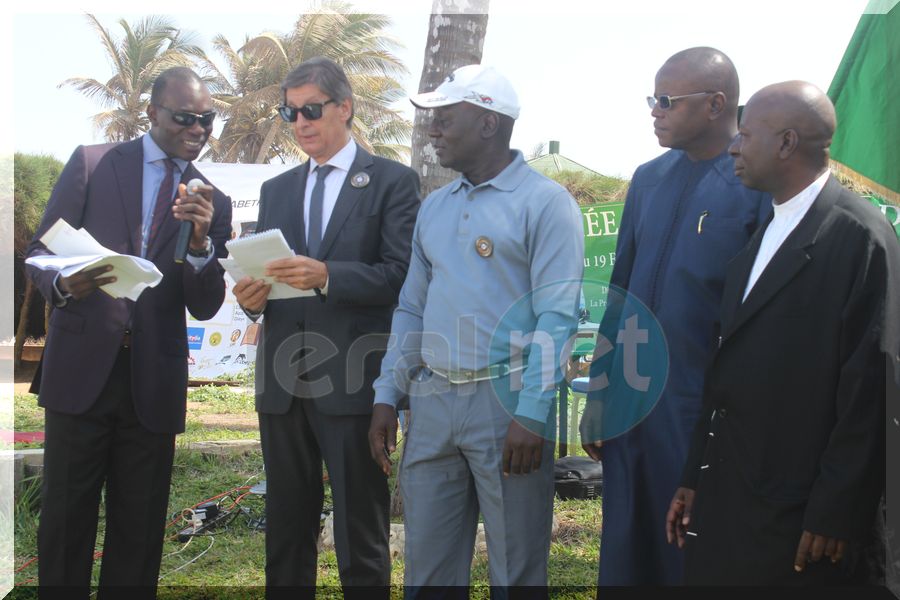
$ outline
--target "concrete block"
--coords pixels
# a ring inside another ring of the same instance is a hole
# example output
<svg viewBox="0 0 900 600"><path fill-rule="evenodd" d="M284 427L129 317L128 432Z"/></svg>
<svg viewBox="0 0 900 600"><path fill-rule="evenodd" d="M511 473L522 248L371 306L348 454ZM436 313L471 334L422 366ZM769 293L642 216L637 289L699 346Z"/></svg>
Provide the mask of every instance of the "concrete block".
<svg viewBox="0 0 900 600"><path fill-rule="evenodd" d="M22 456L24 465L24 477L30 477L35 476L39 477L42 475L44 458L43 456L44 450L42 449L23 449L16 452Z"/></svg>
<svg viewBox="0 0 900 600"><path fill-rule="evenodd" d="M0 453L0 482L4 483L8 481L11 474L13 481L13 489L18 490L24 477L24 458L19 452L4 451Z"/></svg>

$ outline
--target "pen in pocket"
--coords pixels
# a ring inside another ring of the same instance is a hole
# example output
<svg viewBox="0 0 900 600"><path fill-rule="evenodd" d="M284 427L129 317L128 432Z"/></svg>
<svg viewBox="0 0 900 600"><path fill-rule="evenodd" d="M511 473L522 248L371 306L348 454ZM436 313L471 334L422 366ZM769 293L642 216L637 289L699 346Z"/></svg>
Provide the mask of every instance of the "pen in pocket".
<svg viewBox="0 0 900 600"><path fill-rule="evenodd" d="M703 220L709 215L709 211L704 210L700 215L698 222L697 228L697 232L698 234L702 233L702 228Z"/></svg>

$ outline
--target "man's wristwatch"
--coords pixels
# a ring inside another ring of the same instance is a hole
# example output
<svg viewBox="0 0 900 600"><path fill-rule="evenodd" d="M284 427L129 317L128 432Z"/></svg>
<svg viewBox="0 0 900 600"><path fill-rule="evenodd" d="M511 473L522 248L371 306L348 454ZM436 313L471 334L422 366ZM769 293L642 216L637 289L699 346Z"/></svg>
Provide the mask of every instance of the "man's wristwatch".
<svg viewBox="0 0 900 600"><path fill-rule="evenodd" d="M212 245L211 240L207 235L205 247L201 250L195 250L188 245L187 252L189 256L200 258L205 258L209 257L212 251Z"/></svg>

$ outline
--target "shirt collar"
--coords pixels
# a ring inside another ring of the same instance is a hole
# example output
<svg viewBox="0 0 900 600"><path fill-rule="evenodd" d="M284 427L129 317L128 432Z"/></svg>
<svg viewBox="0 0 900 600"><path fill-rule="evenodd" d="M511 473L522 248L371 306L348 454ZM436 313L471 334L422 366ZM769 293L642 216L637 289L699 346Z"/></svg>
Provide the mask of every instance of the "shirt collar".
<svg viewBox="0 0 900 600"><path fill-rule="evenodd" d="M781 218L786 218L793 214L800 212L805 212L812 204L819 195L826 184L830 175L830 170L826 169L825 172L795 196L783 203L777 204L773 203L773 208L775 216Z"/></svg>
<svg viewBox="0 0 900 600"><path fill-rule="evenodd" d="M346 145L333 156L325 162L325 164L338 168L348 173L355 159L357 147L352 137ZM309 157L310 167L310 173L319 166L315 158Z"/></svg>
<svg viewBox="0 0 900 600"><path fill-rule="evenodd" d="M518 150L511 150L513 157L511 163L493 178L480 184L475 187L463 174L451 183L451 193L455 193L464 185L470 188L484 186L491 186L501 191L514 191L528 174L529 168L525 162L522 152Z"/></svg>
<svg viewBox="0 0 900 600"><path fill-rule="evenodd" d="M168 158L167 154L160 148L149 133L142 136L142 143L144 163L154 163ZM175 157L172 159L178 167L180 173L184 173L190 161Z"/></svg>

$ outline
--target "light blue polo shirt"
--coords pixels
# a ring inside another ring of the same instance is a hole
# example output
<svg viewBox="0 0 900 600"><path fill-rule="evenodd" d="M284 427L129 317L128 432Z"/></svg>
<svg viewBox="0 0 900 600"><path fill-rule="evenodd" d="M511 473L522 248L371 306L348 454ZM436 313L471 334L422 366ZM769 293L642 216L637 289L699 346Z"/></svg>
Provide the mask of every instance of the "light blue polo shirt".
<svg viewBox="0 0 900 600"><path fill-rule="evenodd" d="M527 361L515 414L543 422L549 414L564 346L576 330L584 254L582 217L574 200L564 188L527 166L520 151L514 150L512 163L492 179L475 186L463 176L430 194L423 203L414 230L411 263L392 322L392 343L385 356L380 377L375 381L375 402L396 405L408 390L408 372L418 364L444 370L481 369L497 362L497 358L515 361L526 349L529 334L551 341L556 360ZM533 345L526 353L535 352Z"/></svg>

